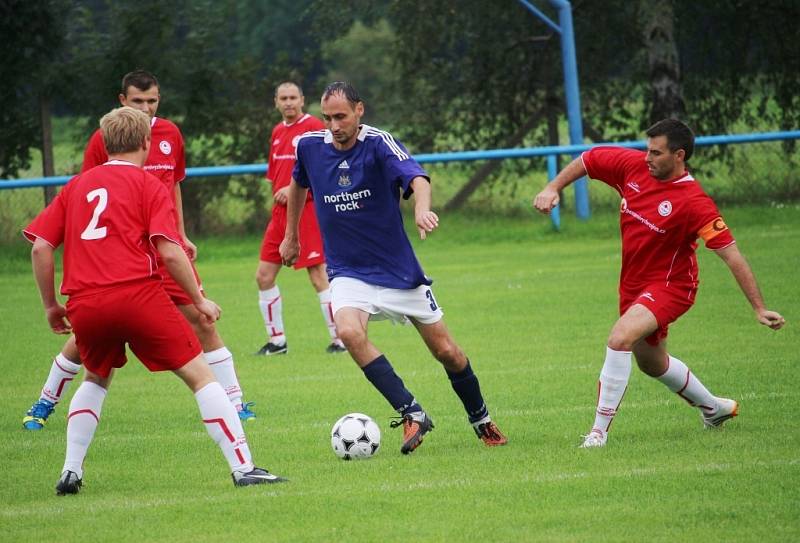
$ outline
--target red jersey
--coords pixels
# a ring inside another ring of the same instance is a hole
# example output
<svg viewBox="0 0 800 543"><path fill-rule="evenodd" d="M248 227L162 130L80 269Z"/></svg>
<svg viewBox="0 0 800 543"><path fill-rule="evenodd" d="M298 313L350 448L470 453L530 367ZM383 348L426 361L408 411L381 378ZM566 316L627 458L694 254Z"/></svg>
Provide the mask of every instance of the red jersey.
<svg viewBox="0 0 800 543"><path fill-rule="evenodd" d="M650 284L659 284L696 289L699 281L696 257L697 239L702 238L709 249L721 249L735 242L713 201L688 172L674 179L661 181L651 176L645 160L646 152L616 147L597 147L583 153L582 159L588 175L613 187L622 196L620 225L622 240L622 264L619 290L636 290Z"/></svg>
<svg viewBox="0 0 800 543"><path fill-rule="evenodd" d="M78 175L69 182L46 209L41 212L23 232L31 242L40 237L54 247L64 244L62 294L70 296L125 283L160 276L156 271L156 252L151 243L152 237L161 236L177 243L180 238L176 228L176 212L169 193L158 179L129 162L114 160Z"/></svg>
<svg viewBox="0 0 800 543"><path fill-rule="evenodd" d="M270 152L266 176L272 183L273 196L279 190L289 185L296 159L296 149L298 137L307 132L324 129L324 123L309 114L304 114L300 119L288 126L284 121L277 124L273 129L270 142ZM310 192L307 199L311 198Z"/></svg>
<svg viewBox="0 0 800 543"><path fill-rule="evenodd" d="M180 131L176 125L164 118L152 117L151 122L151 147L143 169L161 180L168 190L174 204L174 185L185 178L185 154L183 138ZM81 173L109 161L105 147L101 130L97 129L91 137L84 152L84 158Z"/></svg>

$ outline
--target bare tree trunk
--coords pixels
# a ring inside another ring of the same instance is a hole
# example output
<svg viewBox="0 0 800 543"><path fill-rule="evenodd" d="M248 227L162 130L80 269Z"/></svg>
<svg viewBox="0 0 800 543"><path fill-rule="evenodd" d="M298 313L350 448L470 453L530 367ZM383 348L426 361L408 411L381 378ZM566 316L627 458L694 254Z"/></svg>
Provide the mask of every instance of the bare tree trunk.
<svg viewBox="0 0 800 543"><path fill-rule="evenodd" d="M487 162L478 169L461 189L457 192L453 198L444 205L444 210L450 211L461 208L482 183L500 168L502 164L502 160L492 160ZM534 126L540 121L542 114L542 110L539 110L515 133L510 136L505 142L504 147L511 148L518 146Z"/></svg>
<svg viewBox="0 0 800 543"><path fill-rule="evenodd" d="M49 97L44 96L40 96L39 100L42 135L42 168L43 176L49 177L54 175L54 162L51 117L51 103ZM49 205L51 201L55 198L56 190L54 186L45 186L43 189L45 206Z"/></svg>
<svg viewBox="0 0 800 543"><path fill-rule="evenodd" d="M548 87L546 98L545 97L548 135L548 145L553 146L558 146L560 142L558 125L561 109L561 104L552 87ZM556 171L560 171L561 167L561 157L556 154ZM562 208L564 210L566 201L563 197L563 190L560 194L560 200Z"/></svg>
<svg viewBox="0 0 800 543"><path fill-rule="evenodd" d="M674 8L672 0L661 0L657 2L650 0L640 0L640 13L643 23L644 40L648 55L651 86L651 107L649 116L650 124L666 118L683 118L686 112L680 81L680 69L677 48L674 38Z"/></svg>

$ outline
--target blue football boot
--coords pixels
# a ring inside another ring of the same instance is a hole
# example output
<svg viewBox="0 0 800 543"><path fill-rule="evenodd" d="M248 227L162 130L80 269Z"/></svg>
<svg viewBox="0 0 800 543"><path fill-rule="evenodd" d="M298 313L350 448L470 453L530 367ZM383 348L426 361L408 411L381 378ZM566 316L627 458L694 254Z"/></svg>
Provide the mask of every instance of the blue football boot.
<svg viewBox="0 0 800 543"><path fill-rule="evenodd" d="M242 404L241 409L237 411L239 417L242 422L245 422L256 418L256 414L250 408L255 405L255 402L248 402Z"/></svg>
<svg viewBox="0 0 800 543"><path fill-rule="evenodd" d="M45 425L49 416L52 414L55 408L55 404L45 399L38 399L27 412L25 417L23 419L23 425L25 429L32 430L41 430Z"/></svg>

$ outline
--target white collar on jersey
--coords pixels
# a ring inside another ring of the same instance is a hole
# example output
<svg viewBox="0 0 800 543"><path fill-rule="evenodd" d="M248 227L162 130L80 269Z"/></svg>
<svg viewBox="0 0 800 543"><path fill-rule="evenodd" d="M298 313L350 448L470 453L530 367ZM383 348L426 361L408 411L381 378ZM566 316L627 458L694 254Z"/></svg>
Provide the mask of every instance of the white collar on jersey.
<svg viewBox="0 0 800 543"><path fill-rule="evenodd" d="M679 183L693 181L695 180L691 174L687 173L686 175L672 182L673 183Z"/></svg>
<svg viewBox="0 0 800 543"><path fill-rule="evenodd" d="M113 159L115 160L110 160L104 163L104 165L118 165L133 166L137 166L133 163L128 161L117 159Z"/></svg>
<svg viewBox="0 0 800 543"><path fill-rule="evenodd" d="M284 126L286 127L290 127L303 122L309 118L311 116L307 113L306 112L303 116L294 122L290 124L286 123L286 120L282 121Z"/></svg>
<svg viewBox="0 0 800 543"><path fill-rule="evenodd" d="M151 123L150 121L151 127L151 128L155 125L157 118L155 116L151 118Z"/></svg>
<svg viewBox="0 0 800 543"><path fill-rule="evenodd" d="M366 139L368 131L374 129L370 126L365 124L361 124L359 130L357 137L357 141L363 141ZM328 144L333 143L333 138L332 134L330 130L326 130L324 137L324 142Z"/></svg>

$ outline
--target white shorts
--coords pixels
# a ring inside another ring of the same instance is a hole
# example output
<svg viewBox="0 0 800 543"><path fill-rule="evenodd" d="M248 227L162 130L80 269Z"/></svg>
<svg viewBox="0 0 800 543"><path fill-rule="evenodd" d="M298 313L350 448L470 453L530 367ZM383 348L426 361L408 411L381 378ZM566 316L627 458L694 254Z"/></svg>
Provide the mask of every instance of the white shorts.
<svg viewBox="0 0 800 543"><path fill-rule="evenodd" d="M335 277L330 284L332 310L334 314L343 307L351 307L370 313L370 320L377 320L388 319L395 323L408 324L410 318L417 322L424 324L434 324L443 318L443 311L438 305L429 286L422 285L414 289L395 289L368 284L360 280L348 277Z"/></svg>

